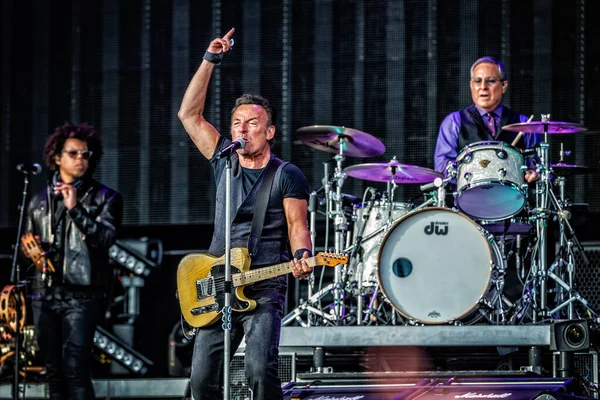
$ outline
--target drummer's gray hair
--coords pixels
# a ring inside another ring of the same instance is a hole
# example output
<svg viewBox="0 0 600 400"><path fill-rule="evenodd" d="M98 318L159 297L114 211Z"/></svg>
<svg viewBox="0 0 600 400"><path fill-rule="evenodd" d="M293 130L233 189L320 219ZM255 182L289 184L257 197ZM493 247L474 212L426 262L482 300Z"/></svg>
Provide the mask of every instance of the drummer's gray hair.
<svg viewBox="0 0 600 400"><path fill-rule="evenodd" d="M507 77L504 66L502 62L490 56L485 56L475 61L471 67L470 72L470 78L473 79L474 74L474 70L477 65L484 63L488 63L496 65L498 68L500 81L506 81Z"/></svg>

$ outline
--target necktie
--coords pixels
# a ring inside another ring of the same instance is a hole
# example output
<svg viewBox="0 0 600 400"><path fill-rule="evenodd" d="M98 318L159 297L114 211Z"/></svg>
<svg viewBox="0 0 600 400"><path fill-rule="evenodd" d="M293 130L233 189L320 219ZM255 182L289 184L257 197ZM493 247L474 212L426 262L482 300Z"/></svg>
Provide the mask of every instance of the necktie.
<svg viewBox="0 0 600 400"><path fill-rule="evenodd" d="M489 131L495 139L496 133L496 125L494 115L494 113L490 113L486 114L488 115L487 127Z"/></svg>

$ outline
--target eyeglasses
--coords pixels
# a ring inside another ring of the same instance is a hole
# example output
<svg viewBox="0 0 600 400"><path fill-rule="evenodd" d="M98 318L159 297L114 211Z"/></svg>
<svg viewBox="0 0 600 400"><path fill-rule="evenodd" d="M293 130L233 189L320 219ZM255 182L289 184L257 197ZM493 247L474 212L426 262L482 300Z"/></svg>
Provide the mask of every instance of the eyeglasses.
<svg viewBox="0 0 600 400"><path fill-rule="evenodd" d="M493 86L498 82L502 82L498 79L492 78L493 77L489 77L484 80L483 80L480 78L471 79L471 81L476 87L480 87L483 83L484 82L489 86Z"/></svg>
<svg viewBox="0 0 600 400"><path fill-rule="evenodd" d="M89 160L94 152L87 150L83 150L69 149L67 150L63 150L62 153L67 153L70 157L75 159L80 154L84 160Z"/></svg>

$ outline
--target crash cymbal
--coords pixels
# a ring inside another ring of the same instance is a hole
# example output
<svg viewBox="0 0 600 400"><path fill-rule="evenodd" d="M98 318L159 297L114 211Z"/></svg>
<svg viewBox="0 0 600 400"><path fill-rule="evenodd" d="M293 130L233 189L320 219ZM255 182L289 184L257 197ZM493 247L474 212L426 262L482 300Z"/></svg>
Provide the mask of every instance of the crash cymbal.
<svg viewBox="0 0 600 400"><path fill-rule="evenodd" d="M587 174L595 172L593 169L582 165L574 165L562 163L555 164L550 164L550 166L555 175L560 176L569 176Z"/></svg>
<svg viewBox="0 0 600 400"><path fill-rule="evenodd" d="M385 163L369 163L356 165L348 167L343 172L352 177L365 180L379 182L394 182L398 184L407 184L412 183L416 184L433 182L436 177L444 178L443 174L427 168L405 164L401 164L395 160Z"/></svg>
<svg viewBox="0 0 600 400"><path fill-rule="evenodd" d="M335 126L317 125L300 128L297 131L298 139L303 143L318 150L333 153L340 153L340 143L342 143L343 154L352 157L373 157L381 155L385 152L385 145L378 139L367 133L350 128Z"/></svg>
<svg viewBox="0 0 600 400"><path fill-rule="evenodd" d="M586 131L588 129L575 123L552 121L533 121L529 122L524 122L507 125L502 127L503 130L518 132L543 134L547 130L547 134L568 134Z"/></svg>

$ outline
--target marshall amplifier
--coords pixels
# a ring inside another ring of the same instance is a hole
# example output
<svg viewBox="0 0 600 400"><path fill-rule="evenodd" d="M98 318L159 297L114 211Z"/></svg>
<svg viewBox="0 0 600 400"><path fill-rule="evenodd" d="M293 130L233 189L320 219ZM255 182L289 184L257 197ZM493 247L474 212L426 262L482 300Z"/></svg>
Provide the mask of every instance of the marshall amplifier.
<svg viewBox="0 0 600 400"><path fill-rule="evenodd" d="M289 400L408 400L476 399L537 399L541 400L562 399L582 399L586 398L572 394L571 386L577 386L570 380L563 380L539 378L489 378L473 379L449 378L451 379L423 379L413 384L401 383L377 384L345 385L321 383L309 384L304 383L290 384L284 387L284 399Z"/></svg>

